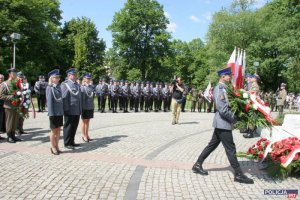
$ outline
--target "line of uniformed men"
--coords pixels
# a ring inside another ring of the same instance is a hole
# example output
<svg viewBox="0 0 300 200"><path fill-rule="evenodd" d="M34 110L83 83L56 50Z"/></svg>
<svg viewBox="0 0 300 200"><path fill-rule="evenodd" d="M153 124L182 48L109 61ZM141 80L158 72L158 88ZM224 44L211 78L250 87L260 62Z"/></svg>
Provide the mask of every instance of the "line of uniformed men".
<svg viewBox="0 0 300 200"><path fill-rule="evenodd" d="M123 110L124 113L128 112L128 109L136 111L143 110L146 112L153 110L156 112L163 109L164 113L170 110L170 105L172 96L170 92L170 84L166 83L162 84L163 83L157 82L154 86L154 83L146 82L141 82L139 81L130 83L127 81L116 81L110 80L108 85L104 80L100 80L98 85L95 88L95 93L98 99L98 111L104 113L105 111L106 100L108 100L108 104L109 110L113 110L111 111L116 114L118 105L120 110Z"/></svg>

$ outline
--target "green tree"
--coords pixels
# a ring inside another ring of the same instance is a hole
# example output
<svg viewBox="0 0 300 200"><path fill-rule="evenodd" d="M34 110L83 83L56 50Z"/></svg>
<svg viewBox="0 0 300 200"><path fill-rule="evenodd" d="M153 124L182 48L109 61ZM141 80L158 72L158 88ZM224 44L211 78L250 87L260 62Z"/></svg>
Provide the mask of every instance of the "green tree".
<svg viewBox="0 0 300 200"><path fill-rule="evenodd" d="M108 30L112 31L113 45L118 53L124 60L129 69L139 69L141 74L141 79L151 78L153 79L156 73L161 70L162 66L160 61L168 54L170 34L166 31L167 27L168 21L164 14L163 8L156 0L128 0L120 11L115 14L112 23L108 28Z"/></svg>
<svg viewBox="0 0 300 200"><path fill-rule="evenodd" d="M37 74L44 72L58 65L59 49L58 34L61 16L61 12L59 8L59 0L0 0L0 38L5 37L9 40L5 41L7 42L1 41L0 45L1 53L0 57L1 59L1 70L9 68L12 62L12 42L10 42L10 34L14 32L21 34L21 39L17 41L16 50L16 68L23 71L29 78L34 79Z"/></svg>
<svg viewBox="0 0 300 200"><path fill-rule="evenodd" d="M61 40L62 50L64 55L64 60L62 60L63 66L68 67L73 66L78 69L80 75L81 74L87 72L92 74L96 77L104 76L106 72L104 67L105 43L102 39L98 39L98 32L94 23L90 19L83 17L70 20L70 21L65 23L62 29Z"/></svg>

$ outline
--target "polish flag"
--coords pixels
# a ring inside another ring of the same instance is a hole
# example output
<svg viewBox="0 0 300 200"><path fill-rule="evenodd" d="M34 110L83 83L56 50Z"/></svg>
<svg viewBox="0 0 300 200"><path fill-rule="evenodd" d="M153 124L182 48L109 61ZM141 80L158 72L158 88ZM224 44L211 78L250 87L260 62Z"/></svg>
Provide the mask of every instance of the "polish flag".
<svg viewBox="0 0 300 200"><path fill-rule="evenodd" d="M232 73L233 76L235 71L236 56L236 47L235 47L230 57L230 58L227 63L227 67L225 68L229 68L230 66Z"/></svg>
<svg viewBox="0 0 300 200"><path fill-rule="evenodd" d="M243 55L242 51L243 53L242 49L239 53L239 54L236 65L236 71L234 79L234 85L236 89L241 89L243 86L243 65L242 63L243 59Z"/></svg>

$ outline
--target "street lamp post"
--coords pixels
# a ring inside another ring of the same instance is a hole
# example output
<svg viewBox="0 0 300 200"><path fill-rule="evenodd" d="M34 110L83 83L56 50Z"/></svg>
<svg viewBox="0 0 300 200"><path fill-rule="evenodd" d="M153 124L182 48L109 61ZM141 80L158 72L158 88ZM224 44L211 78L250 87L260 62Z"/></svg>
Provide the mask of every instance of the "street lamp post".
<svg viewBox="0 0 300 200"><path fill-rule="evenodd" d="M259 62L255 61L253 64L255 67L255 74L257 74L257 69L259 65Z"/></svg>
<svg viewBox="0 0 300 200"><path fill-rule="evenodd" d="M16 68L15 63L15 52L16 40L19 40L21 37L21 35L17 33L12 33L10 36L12 39L14 45L13 52L13 68L15 69Z"/></svg>

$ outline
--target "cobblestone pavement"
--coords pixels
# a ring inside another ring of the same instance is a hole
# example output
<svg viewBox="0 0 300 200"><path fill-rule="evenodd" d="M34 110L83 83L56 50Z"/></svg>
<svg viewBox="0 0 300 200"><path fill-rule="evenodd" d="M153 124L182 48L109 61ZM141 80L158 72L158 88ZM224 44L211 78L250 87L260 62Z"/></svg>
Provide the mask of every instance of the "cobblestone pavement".
<svg viewBox="0 0 300 200"><path fill-rule="evenodd" d="M82 145L73 151L63 149L63 140L60 140L60 146L63 151L61 155L55 156L50 153L50 145L48 136L49 130L48 118L46 113L38 113L36 119L31 118L25 121L25 129L29 134L20 136L24 141L15 144L11 144L1 141L0 146L0 199L151 199L265 199L286 199L286 196L264 196L264 189L300 189L300 181L294 178L290 178L282 181L273 179L267 176L266 172L260 169L259 163L239 158L240 163L246 174L254 179L255 184L251 185L238 184L233 181L233 175L222 144L208 157L204 164L204 168L209 170L209 176L203 176L195 174L190 170L199 155L210 139L212 134L212 125L213 114L182 112L179 125L171 125L171 113L140 113L116 114L108 113L102 114L97 112L91 122L90 135L94 140L89 143L82 143L80 125L76 135L76 142ZM234 138L238 151L246 151L249 146L259 138L244 139L240 133L234 130Z"/></svg>

